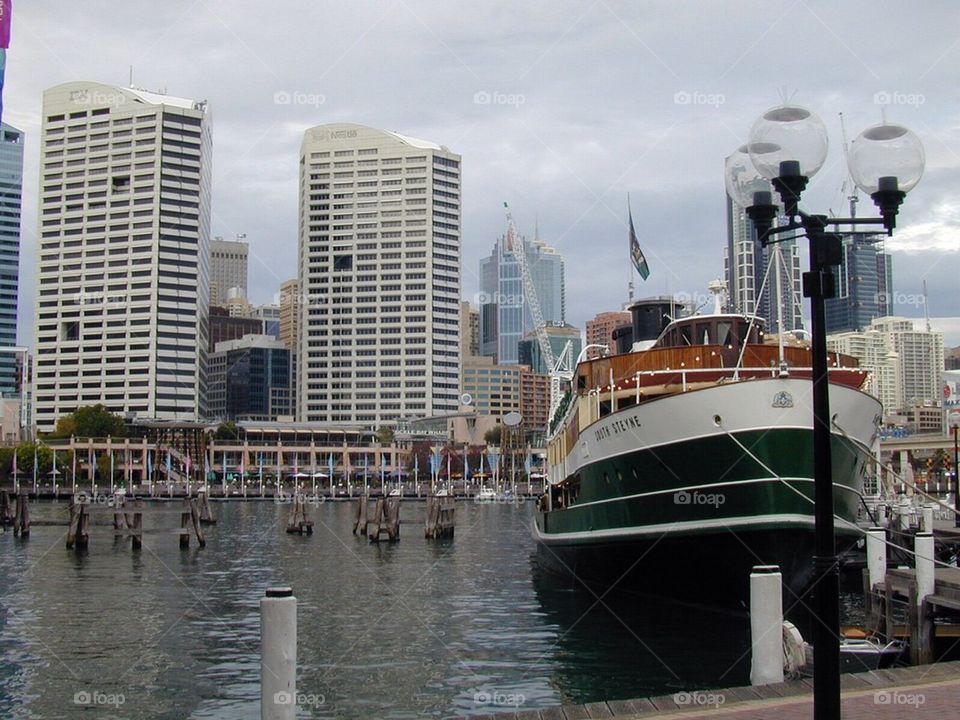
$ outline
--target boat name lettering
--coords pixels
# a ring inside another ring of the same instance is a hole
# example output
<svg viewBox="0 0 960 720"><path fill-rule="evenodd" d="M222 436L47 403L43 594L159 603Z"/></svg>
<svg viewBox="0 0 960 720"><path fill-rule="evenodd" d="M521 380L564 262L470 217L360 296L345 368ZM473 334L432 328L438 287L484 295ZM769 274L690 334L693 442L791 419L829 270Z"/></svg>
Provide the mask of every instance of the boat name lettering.
<svg viewBox="0 0 960 720"><path fill-rule="evenodd" d="M595 436L597 441L601 441L607 438L640 428L642 425L636 414L630 416L612 421L605 426L596 429Z"/></svg>

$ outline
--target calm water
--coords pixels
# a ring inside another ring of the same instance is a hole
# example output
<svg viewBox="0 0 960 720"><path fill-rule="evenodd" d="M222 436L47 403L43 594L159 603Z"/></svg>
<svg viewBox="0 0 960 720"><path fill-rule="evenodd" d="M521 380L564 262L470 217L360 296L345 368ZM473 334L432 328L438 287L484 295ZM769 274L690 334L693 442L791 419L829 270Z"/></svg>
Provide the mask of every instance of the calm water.
<svg viewBox="0 0 960 720"><path fill-rule="evenodd" d="M64 548L65 527L35 527L28 542L0 534L0 718L259 718L259 601L268 585L291 584L299 601L298 689L312 705L301 707L300 717L335 718L375 717L390 718L444 717L547 706L747 683L749 668L747 619L635 596L597 598L539 570L529 528L533 506L458 504L456 539L442 542L423 540L423 503L403 503L401 542L373 545L350 534L353 504L328 503L309 510L316 526L313 537L288 536L282 531L289 507L266 502L214 503L219 524L207 530L207 547L180 551L175 536L147 535L141 553L95 529L88 554L81 556ZM33 519L63 514L65 505L33 505ZM94 711L73 702L84 691L99 703ZM165 525L178 524L178 515L166 515Z"/></svg>

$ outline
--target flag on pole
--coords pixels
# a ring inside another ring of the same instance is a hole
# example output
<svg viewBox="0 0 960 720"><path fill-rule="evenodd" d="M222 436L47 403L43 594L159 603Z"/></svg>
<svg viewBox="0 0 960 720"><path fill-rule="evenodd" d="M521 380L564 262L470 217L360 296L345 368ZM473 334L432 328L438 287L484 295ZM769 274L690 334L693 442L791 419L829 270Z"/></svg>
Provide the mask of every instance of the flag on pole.
<svg viewBox="0 0 960 720"><path fill-rule="evenodd" d="M529 447L528 449L524 465L525 471L529 478L532 468L532 457Z"/></svg>
<svg viewBox="0 0 960 720"><path fill-rule="evenodd" d="M12 9L12 0L0 0L0 118L2 118L3 103L2 102L2 93L4 82L7 49L9 48L11 27Z"/></svg>
<svg viewBox="0 0 960 720"><path fill-rule="evenodd" d="M13 458L12 471L14 476L18 475L17 456L17 452L16 448L14 449Z"/></svg>
<svg viewBox="0 0 960 720"><path fill-rule="evenodd" d="M630 249L630 253L633 264L642 279L645 280L649 277L649 268L647 262L638 242L632 217L632 211L629 204L629 195L628 198L629 235Z"/></svg>
<svg viewBox="0 0 960 720"><path fill-rule="evenodd" d="M52 456L52 475L54 483L56 483L57 470L56 465L56 452L54 449Z"/></svg>
<svg viewBox="0 0 960 720"><path fill-rule="evenodd" d="M33 479L35 485L37 481L38 471L38 450L36 445L34 445L34 450L33 473Z"/></svg>
<svg viewBox="0 0 960 720"><path fill-rule="evenodd" d="M468 480L471 476L469 465L468 456L468 449L466 445L464 448L464 456L463 454L464 462L464 478Z"/></svg>

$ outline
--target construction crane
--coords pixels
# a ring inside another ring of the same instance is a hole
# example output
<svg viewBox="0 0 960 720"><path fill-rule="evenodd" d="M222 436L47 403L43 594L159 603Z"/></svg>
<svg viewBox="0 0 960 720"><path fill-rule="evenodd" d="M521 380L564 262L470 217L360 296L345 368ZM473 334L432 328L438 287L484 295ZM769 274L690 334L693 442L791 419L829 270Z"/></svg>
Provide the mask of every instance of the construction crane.
<svg viewBox="0 0 960 720"><path fill-rule="evenodd" d="M505 239L506 249L513 254L521 274L525 299L533 320L534 330L550 379L550 416L552 416L561 399L561 381L572 379L571 355L572 345L568 340L558 358L554 353L546 330L546 326L536 289L528 264L523 239L518 235L509 205L504 201L507 224Z"/></svg>

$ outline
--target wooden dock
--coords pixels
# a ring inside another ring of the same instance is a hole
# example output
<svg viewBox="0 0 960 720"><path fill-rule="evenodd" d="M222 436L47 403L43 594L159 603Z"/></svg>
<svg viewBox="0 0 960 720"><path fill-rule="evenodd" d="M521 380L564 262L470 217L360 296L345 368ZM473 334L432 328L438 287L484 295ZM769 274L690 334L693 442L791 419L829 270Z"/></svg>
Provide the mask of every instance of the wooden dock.
<svg viewBox="0 0 960 720"><path fill-rule="evenodd" d="M509 708L490 706L485 715L464 716L459 720L570 720L588 718L609 718L623 720L642 720L655 717L745 720L810 720L813 716L813 683L812 678L756 687L737 687L709 690L684 690L671 695L561 706L542 709ZM942 720L956 716L960 687L960 661L932 665L850 674L841 676L842 712L844 718L869 718L873 720Z"/></svg>
<svg viewBox="0 0 960 720"><path fill-rule="evenodd" d="M79 494L71 498L68 521L46 521L44 525L68 525L66 548L80 551L88 549L93 528L108 528L104 525L97 525L92 519L97 515L112 515L112 536L117 537L130 537L132 550L141 550L144 533L178 535L180 549L189 549L191 534L195 536L200 547L206 544L195 499L185 498L181 507L147 506L142 499L129 500L119 495L107 503L95 503L90 496ZM165 514L180 515L180 527L172 529L166 528L143 528L143 518L145 514L153 516Z"/></svg>

